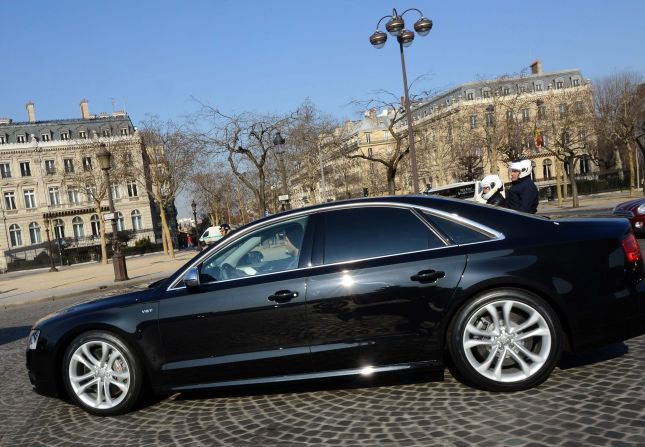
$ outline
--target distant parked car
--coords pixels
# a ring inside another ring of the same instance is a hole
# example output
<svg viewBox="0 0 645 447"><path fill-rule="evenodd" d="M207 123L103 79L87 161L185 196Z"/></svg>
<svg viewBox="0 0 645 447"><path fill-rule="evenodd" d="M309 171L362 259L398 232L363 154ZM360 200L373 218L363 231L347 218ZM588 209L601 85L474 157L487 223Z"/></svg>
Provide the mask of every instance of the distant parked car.
<svg viewBox="0 0 645 447"><path fill-rule="evenodd" d="M206 229L199 239L199 241L207 245L214 244L222 238L222 234L219 231L219 226L212 226Z"/></svg>
<svg viewBox="0 0 645 447"><path fill-rule="evenodd" d="M456 183L433 188L429 188L423 193L429 195L435 195L445 197L456 198L473 201L480 203L486 203L486 200L483 199L481 195L481 182L476 181Z"/></svg>
<svg viewBox="0 0 645 447"><path fill-rule="evenodd" d="M640 237L645 237L645 198L640 198L627 201L616 205L613 211L614 216L627 218L630 222L635 234Z"/></svg>

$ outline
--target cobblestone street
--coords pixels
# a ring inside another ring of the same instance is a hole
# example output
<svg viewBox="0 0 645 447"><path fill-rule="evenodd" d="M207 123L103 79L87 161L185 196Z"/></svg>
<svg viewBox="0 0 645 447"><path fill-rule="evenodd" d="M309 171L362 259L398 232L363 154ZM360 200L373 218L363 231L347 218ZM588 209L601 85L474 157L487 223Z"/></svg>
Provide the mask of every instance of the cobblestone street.
<svg viewBox="0 0 645 447"><path fill-rule="evenodd" d="M645 336L609 346L578 356L566 356L549 380L537 389L513 394L489 393L468 388L451 377L447 371L444 382L426 381L426 377L384 378L370 386L346 381L321 382L224 390L205 394L179 394L159 399L130 414L114 418L96 418L61 400L43 397L33 392L26 374L24 353L29 327L38 317L75 301L71 299L23 306L0 313L0 348L2 381L0 385L0 446L77 446L230 445L443 445L452 446L497 445L567 446L582 445L645 445Z"/></svg>

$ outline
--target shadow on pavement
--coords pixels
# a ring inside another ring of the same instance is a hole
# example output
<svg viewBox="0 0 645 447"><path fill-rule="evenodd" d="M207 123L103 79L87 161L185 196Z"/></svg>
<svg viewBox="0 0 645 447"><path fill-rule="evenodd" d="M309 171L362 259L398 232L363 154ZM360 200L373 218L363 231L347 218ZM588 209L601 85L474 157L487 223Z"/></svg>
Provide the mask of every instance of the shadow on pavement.
<svg viewBox="0 0 645 447"><path fill-rule="evenodd" d="M19 327L0 328L0 345L8 344L19 339L28 337L31 327L29 326L17 326Z"/></svg>
<svg viewBox="0 0 645 447"><path fill-rule="evenodd" d="M628 353L628 346L623 342L622 342L604 346L597 349L576 353L563 353L559 366L559 368L563 370L587 365L598 363L620 357Z"/></svg>

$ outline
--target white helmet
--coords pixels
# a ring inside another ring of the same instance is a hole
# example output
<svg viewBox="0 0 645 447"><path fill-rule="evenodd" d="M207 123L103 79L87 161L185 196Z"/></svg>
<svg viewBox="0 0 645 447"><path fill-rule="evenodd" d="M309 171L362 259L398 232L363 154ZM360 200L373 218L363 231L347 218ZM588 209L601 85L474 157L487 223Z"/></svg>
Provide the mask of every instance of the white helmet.
<svg viewBox="0 0 645 447"><path fill-rule="evenodd" d="M490 199L497 191L503 191L503 184L499 176L495 175L489 175L484 177L481 183L481 188L489 187L490 188L488 192L482 192L482 198L486 200Z"/></svg>
<svg viewBox="0 0 645 447"><path fill-rule="evenodd" d="M532 164L530 160L522 160L511 163L508 169L512 171L515 170L520 172L519 179L530 175L532 168Z"/></svg>

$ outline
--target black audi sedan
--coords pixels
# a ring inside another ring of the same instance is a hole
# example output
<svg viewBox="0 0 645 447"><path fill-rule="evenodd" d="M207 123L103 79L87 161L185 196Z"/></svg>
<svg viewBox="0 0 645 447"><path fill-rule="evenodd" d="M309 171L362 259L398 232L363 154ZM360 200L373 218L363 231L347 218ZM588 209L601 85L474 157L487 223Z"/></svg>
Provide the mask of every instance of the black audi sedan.
<svg viewBox="0 0 645 447"><path fill-rule="evenodd" d="M518 391L543 383L557 364L562 350L576 350L601 343L626 339L645 332L645 280L640 250L627 219L549 219L455 199L421 196L402 196L344 201L289 211L251 223L217 245L202 252L168 278L143 291L84 302L45 317L33 326L26 355L28 374L38 392L67 396L88 412L99 415L121 414L134 406L145 386L160 394L217 387L347 376L369 376L377 373L421 369L442 371L447 362L463 383L491 391Z"/></svg>

